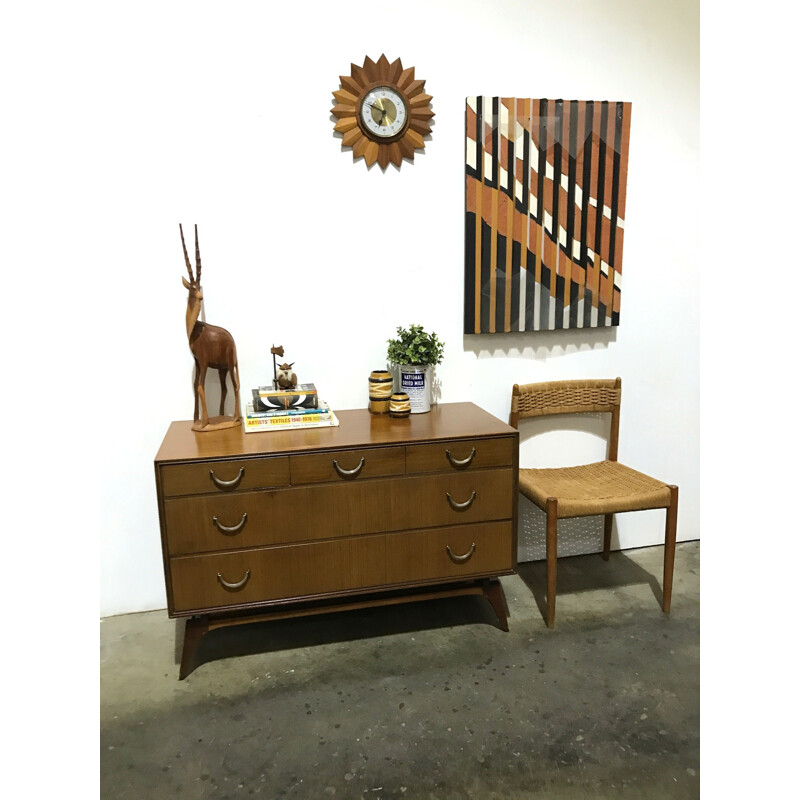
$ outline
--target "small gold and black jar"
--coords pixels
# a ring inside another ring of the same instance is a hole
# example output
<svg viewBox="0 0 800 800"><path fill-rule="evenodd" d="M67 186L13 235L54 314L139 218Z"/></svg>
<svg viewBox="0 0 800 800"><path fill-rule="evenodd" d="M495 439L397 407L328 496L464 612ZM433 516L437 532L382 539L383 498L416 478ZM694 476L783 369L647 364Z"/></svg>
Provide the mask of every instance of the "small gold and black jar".
<svg viewBox="0 0 800 800"><path fill-rule="evenodd" d="M410 399L408 394L404 392L396 392L391 395L389 403L389 415L394 418L406 418L410 415L411 407Z"/></svg>

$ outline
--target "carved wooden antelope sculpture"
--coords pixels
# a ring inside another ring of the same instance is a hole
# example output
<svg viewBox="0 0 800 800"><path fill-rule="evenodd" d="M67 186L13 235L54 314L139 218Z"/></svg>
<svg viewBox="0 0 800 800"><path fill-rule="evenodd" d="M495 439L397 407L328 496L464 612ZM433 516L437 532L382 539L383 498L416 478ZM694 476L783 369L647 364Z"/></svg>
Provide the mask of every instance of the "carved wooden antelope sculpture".
<svg viewBox="0 0 800 800"><path fill-rule="evenodd" d="M189 293L186 317L186 323L189 345L195 361L194 393L195 397L193 431L207 431L239 425L241 420L239 393L239 377L237 356L234 339L226 329L199 321L203 298L203 292L200 284L201 276L201 263L197 230L195 224L195 254L197 277L194 278L181 224L179 225L184 255L190 280L183 279L183 284ZM221 384L220 418L209 420L205 395L205 378L208 367L218 370ZM227 376L230 371L235 397L235 417L223 417L227 388ZM198 412L202 406L202 416Z"/></svg>

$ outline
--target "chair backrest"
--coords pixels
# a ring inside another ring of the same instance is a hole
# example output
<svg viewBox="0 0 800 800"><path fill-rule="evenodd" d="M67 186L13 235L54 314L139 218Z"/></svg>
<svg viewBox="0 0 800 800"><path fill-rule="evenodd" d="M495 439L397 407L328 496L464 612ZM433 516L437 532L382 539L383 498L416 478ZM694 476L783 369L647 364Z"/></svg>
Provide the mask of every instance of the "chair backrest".
<svg viewBox="0 0 800 800"><path fill-rule="evenodd" d="M519 419L560 414L608 412L612 414L608 453L608 460L617 460L621 395L621 378L616 379L574 380L544 382L513 386L509 422L512 427L519 428Z"/></svg>

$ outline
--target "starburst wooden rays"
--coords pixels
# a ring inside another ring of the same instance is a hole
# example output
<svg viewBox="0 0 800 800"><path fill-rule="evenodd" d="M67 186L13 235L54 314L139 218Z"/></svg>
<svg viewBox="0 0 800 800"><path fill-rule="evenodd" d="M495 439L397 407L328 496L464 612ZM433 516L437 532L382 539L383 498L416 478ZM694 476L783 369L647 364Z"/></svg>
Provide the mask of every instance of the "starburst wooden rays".
<svg viewBox="0 0 800 800"><path fill-rule="evenodd" d="M350 76L340 76L340 88L332 93L336 102L331 110L337 121L333 129L343 134L342 147L352 147L354 160L363 157L368 168L377 161L384 171L390 162L400 168L403 158L413 161L416 149L425 149L424 137L431 132L431 120L435 114L430 107L432 97L424 91L426 81L416 79L413 66L404 70L400 58L390 63L384 54L376 62L366 56L362 67L352 63ZM407 110L405 124L398 134L385 140L380 140L366 130L362 122L361 106L368 92L375 88L384 86L394 90L401 96Z"/></svg>

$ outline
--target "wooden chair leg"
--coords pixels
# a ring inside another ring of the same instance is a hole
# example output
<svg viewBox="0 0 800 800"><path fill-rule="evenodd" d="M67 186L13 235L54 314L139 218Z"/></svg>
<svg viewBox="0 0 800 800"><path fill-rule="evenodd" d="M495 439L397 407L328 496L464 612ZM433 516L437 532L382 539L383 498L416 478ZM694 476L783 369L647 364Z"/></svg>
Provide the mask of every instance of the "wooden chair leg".
<svg viewBox="0 0 800 800"><path fill-rule="evenodd" d="M667 509L666 520L663 584L662 609L665 614L670 612L676 541L678 502L678 486L670 486L671 494L670 504Z"/></svg>
<svg viewBox="0 0 800 800"><path fill-rule="evenodd" d="M604 538L602 558L607 561L610 555L611 539L612 534L613 514L606 514L604 517Z"/></svg>
<svg viewBox="0 0 800 800"><path fill-rule="evenodd" d="M546 559L547 585L546 608L546 624L548 628L552 628L554 624L556 597L557 553L557 499L548 497L546 504Z"/></svg>

